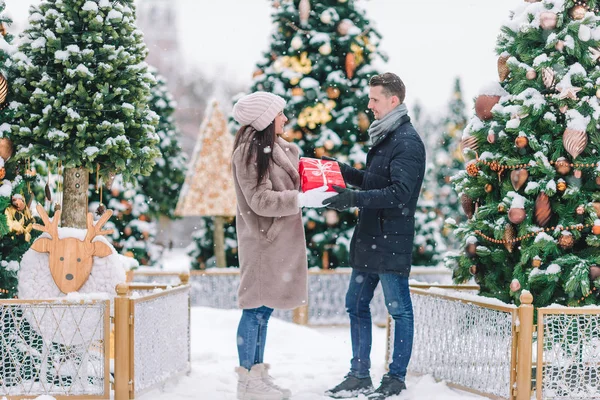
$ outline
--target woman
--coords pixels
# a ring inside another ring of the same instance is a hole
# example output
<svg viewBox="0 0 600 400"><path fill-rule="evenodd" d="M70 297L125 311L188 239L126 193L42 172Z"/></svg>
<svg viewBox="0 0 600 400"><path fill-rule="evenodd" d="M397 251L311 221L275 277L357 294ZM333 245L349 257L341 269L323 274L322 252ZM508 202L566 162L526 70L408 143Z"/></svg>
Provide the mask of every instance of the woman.
<svg viewBox="0 0 600 400"><path fill-rule="evenodd" d="M233 108L233 117L242 126L236 135L232 160L232 168L237 200L237 232L241 278L238 296L239 306L243 311L237 334L237 341L240 365L236 370L238 374L238 400L277 400L290 398L291 392L274 384L268 372L269 365L263 363L268 320L274 309L291 309L307 304L307 262L304 229L300 211L300 207L323 207L322 202L336 193L325 193L326 187L315 189L304 193L300 192L300 178L298 172L299 149L296 145L285 141L280 137L287 119L284 114L285 100L278 96L267 92L255 92L240 99Z"/></svg>

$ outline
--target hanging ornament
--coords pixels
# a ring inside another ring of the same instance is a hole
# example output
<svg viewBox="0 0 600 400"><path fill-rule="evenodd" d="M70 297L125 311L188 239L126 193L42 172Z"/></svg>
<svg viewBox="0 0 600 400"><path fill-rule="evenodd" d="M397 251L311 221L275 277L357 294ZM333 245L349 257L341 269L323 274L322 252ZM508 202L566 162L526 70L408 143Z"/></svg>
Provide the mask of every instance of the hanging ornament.
<svg viewBox="0 0 600 400"><path fill-rule="evenodd" d="M0 180L4 179L6 175L6 171L4 167L0 167Z"/></svg>
<svg viewBox="0 0 600 400"><path fill-rule="evenodd" d="M545 227L549 223L551 216L551 207L549 198L547 194L542 192L536 197L535 208L535 220L538 226Z"/></svg>
<svg viewBox="0 0 600 400"><path fill-rule="evenodd" d="M521 285L520 283L517 279L513 279L511 282L510 287L511 292L516 292L520 290L521 289Z"/></svg>
<svg viewBox="0 0 600 400"><path fill-rule="evenodd" d="M11 158L13 154L14 148L12 141L8 138L6 137L2 137L4 138L0 138L0 156L4 161L8 161Z"/></svg>
<svg viewBox="0 0 600 400"><path fill-rule="evenodd" d="M582 89L583 88L576 87L570 86L572 87L565 87L561 89L559 89L560 91L558 98L562 100L562 99L566 99L577 100L577 93L579 93Z"/></svg>
<svg viewBox="0 0 600 400"><path fill-rule="evenodd" d="M487 137L487 141L491 144L495 143L496 139L497 141L497 136L495 132L491 131L492 132L489 132Z"/></svg>
<svg viewBox="0 0 600 400"><path fill-rule="evenodd" d="M562 52L563 51L565 46L565 42L561 40L559 40L555 45L555 49L560 52Z"/></svg>
<svg viewBox="0 0 600 400"><path fill-rule="evenodd" d="M544 84L546 88L551 88L554 86L555 82L555 73L553 69L549 67L547 67L542 70L542 79Z"/></svg>
<svg viewBox="0 0 600 400"><path fill-rule="evenodd" d="M586 132L569 128L567 128L563 135L563 144L566 151L571 155L574 160L581 154L586 147L588 143L588 138Z"/></svg>
<svg viewBox="0 0 600 400"><path fill-rule="evenodd" d="M469 267L469 271L472 275L476 275L477 271L477 265L472 265Z"/></svg>
<svg viewBox="0 0 600 400"><path fill-rule="evenodd" d="M547 11L540 13L540 27L544 30L551 30L557 27L558 17L556 13L548 11Z"/></svg>
<svg viewBox="0 0 600 400"><path fill-rule="evenodd" d="M356 58L354 53L350 52L346 54L345 64L345 68L348 79L353 79L356 68Z"/></svg>
<svg viewBox="0 0 600 400"><path fill-rule="evenodd" d="M579 205L576 209L576 214L581 216L582 215L585 213L585 207L583 205Z"/></svg>
<svg viewBox="0 0 600 400"><path fill-rule="evenodd" d="M500 56L498 59L497 66L498 70L498 74L500 82L502 82L508 78L510 71L509 66L508 68L507 62L510 57L511 56Z"/></svg>
<svg viewBox="0 0 600 400"><path fill-rule="evenodd" d="M526 216L526 213L524 208L512 207L509 210L508 214L508 218L513 224L517 224L517 225L521 223L525 220Z"/></svg>
<svg viewBox="0 0 600 400"><path fill-rule="evenodd" d="M497 208L499 213L504 213L506 208L505 204L501 203L499 203Z"/></svg>
<svg viewBox="0 0 600 400"><path fill-rule="evenodd" d="M6 102L8 91L8 83L5 77L1 74L0 75L0 110L2 110L8 106L8 103Z"/></svg>
<svg viewBox="0 0 600 400"><path fill-rule="evenodd" d="M329 86L326 90L326 95L327 93L328 98L333 99L338 99L341 93L339 88L333 86Z"/></svg>
<svg viewBox="0 0 600 400"><path fill-rule="evenodd" d="M600 186L600 176L599 176L598 177L597 176L595 180L596 184L596 185Z"/></svg>
<svg viewBox="0 0 600 400"><path fill-rule="evenodd" d="M359 112L357 116L358 122L358 126L361 132L366 132L370 126L370 120L366 113L362 112Z"/></svg>
<svg viewBox="0 0 600 400"><path fill-rule="evenodd" d="M591 54L591 57L592 61L597 62L600 58L600 48L598 48L590 47L589 50Z"/></svg>
<svg viewBox="0 0 600 400"><path fill-rule="evenodd" d="M255 70L252 76L254 78L255 78L264 74L264 71L260 69L256 69L258 70Z"/></svg>
<svg viewBox="0 0 600 400"><path fill-rule="evenodd" d="M479 168L477 167L477 163L475 160L471 160L473 161L468 162L466 166L466 170L469 176L476 177L479 173Z"/></svg>
<svg viewBox="0 0 600 400"><path fill-rule="evenodd" d="M526 77L528 80L532 80L536 79L537 76L537 72L533 69L527 70Z"/></svg>
<svg viewBox="0 0 600 400"><path fill-rule="evenodd" d="M105 213L106 209L105 205L102 203L100 203L96 211L96 215L101 216Z"/></svg>
<svg viewBox="0 0 600 400"><path fill-rule="evenodd" d="M493 116L492 112L492 108L499 102L501 96L493 95L481 95L477 97L475 104L475 111L477 116L483 121L490 120Z"/></svg>
<svg viewBox="0 0 600 400"><path fill-rule="evenodd" d="M292 88L292 96L302 96L304 95L304 91L303 89L299 87L294 87L296 88Z"/></svg>
<svg viewBox="0 0 600 400"><path fill-rule="evenodd" d="M303 45L303 41L301 37L300 36L296 36L292 39L291 43L291 47L295 50L299 50Z"/></svg>
<svg viewBox="0 0 600 400"><path fill-rule="evenodd" d="M472 136L464 136L461 141L460 145L461 151L464 154L465 149L469 149L472 150L476 152L478 148L478 143L476 138Z"/></svg>
<svg viewBox="0 0 600 400"><path fill-rule="evenodd" d="M571 9L569 13L571 17L575 20L582 20L585 16L587 11L585 7L581 5L577 5L572 8Z"/></svg>
<svg viewBox="0 0 600 400"><path fill-rule="evenodd" d="M332 49L330 44L328 43L326 43L319 47L319 53L322 55L327 55L331 54Z"/></svg>
<svg viewBox="0 0 600 400"><path fill-rule="evenodd" d="M493 190L493 186L490 184L486 184L484 188L485 192L487 193L491 193Z"/></svg>
<svg viewBox="0 0 600 400"><path fill-rule="evenodd" d="M522 186L527 182L529 175L529 174L528 170L524 169L517 169L519 170L515 170L511 171L510 176L511 183L513 187L516 191L519 191Z"/></svg>
<svg viewBox="0 0 600 400"><path fill-rule="evenodd" d="M593 281L594 281L600 277L600 266L594 264L589 267L590 274L589 272L590 280Z"/></svg>
<svg viewBox="0 0 600 400"><path fill-rule="evenodd" d="M463 193L461 196L461 204L466 215L468 219L472 218L474 214L475 206L474 201L467 195Z"/></svg>
<svg viewBox="0 0 600 400"><path fill-rule="evenodd" d="M520 149L524 149L528 144L528 138L525 136L518 136L515 140L515 146Z"/></svg>
<svg viewBox="0 0 600 400"><path fill-rule="evenodd" d="M562 175L566 175L570 173L571 169L570 163L563 157L559 157L555 163L555 168L558 173Z"/></svg>
<svg viewBox="0 0 600 400"><path fill-rule="evenodd" d="M325 24L329 24L332 20L332 14L330 10L326 10L321 13L320 18L321 22Z"/></svg>
<svg viewBox="0 0 600 400"><path fill-rule="evenodd" d="M598 218L600 218L600 202L593 202L592 205L593 206L595 211Z"/></svg>
<svg viewBox="0 0 600 400"><path fill-rule="evenodd" d="M559 108L559 109L562 114L565 114L568 110L568 106L566 105L564 105Z"/></svg>
<svg viewBox="0 0 600 400"><path fill-rule="evenodd" d="M561 192L564 192L566 190L567 186L566 182L562 179L559 179L557 183L557 190Z"/></svg>
<svg viewBox="0 0 600 400"><path fill-rule="evenodd" d="M592 233L595 235L600 235L600 219L596 219L592 228Z"/></svg>
<svg viewBox="0 0 600 400"><path fill-rule="evenodd" d="M537 268L539 268L541 266L542 262L541 258L539 256L535 256L532 262L532 267Z"/></svg>
<svg viewBox="0 0 600 400"><path fill-rule="evenodd" d="M299 6L298 6L300 22L302 26L307 26L310 13L311 9L310 2L309 0L300 0Z"/></svg>
<svg viewBox="0 0 600 400"><path fill-rule="evenodd" d="M17 235L23 235L26 242L31 241L31 232L35 221L25 201L25 198L20 194L14 194L11 198L11 205L4 210L6 221L9 231Z"/></svg>
<svg viewBox="0 0 600 400"><path fill-rule="evenodd" d="M596 92L596 97L599 98L600 98L600 88L598 88Z"/></svg>
<svg viewBox="0 0 600 400"><path fill-rule="evenodd" d="M574 170L573 174L574 178L579 179L581 179L582 175L582 171L577 169L578 170Z"/></svg>
<svg viewBox="0 0 600 400"><path fill-rule="evenodd" d="M573 235L568 231L563 231L562 230L561 235L558 239L558 243L561 248L565 250L571 249L573 246L575 241Z"/></svg>
<svg viewBox="0 0 600 400"><path fill-rule="evenodd" d="M351 20L347 19L343 19L343 21L342 19L338 25L337 30L337 32L342 36L346 36L354 25L354 24Z"/></svg>
<svg viewBox="0 0 600 400"><path fill-rule="evenodd" d="M505 249L506 248L511 254L513 251L515 246L515 242L514 241L516 238L516 231L513 225L509 223L508 222L505 226L504 237L503 235Z"/></svg>
<svg viewBox="0 0 600 400"><path fill-rule="evenodd" d="M472 257L476 255L477 243L470 243L466 246L465 250L468 255Z"/></svg>

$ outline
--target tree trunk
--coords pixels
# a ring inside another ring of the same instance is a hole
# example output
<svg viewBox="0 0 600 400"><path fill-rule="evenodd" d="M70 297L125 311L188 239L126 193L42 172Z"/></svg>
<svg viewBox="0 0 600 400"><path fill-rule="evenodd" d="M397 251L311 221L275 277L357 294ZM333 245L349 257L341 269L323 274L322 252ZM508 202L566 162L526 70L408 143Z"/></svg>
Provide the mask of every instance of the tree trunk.
<svg viewBox="0 0 600 400"><path fill-rule="evenodd" d="M65 168L64 173L64 185L61 226L73 228L86 229L86 219L88 208L88 200L89 172L84 168Z"/></svg>
<svg viewBox="0 0 600 400"><path fill-rule="evenodd" d="M226 261L224 241L224 217L216 216L215 215L214 219L214 233L213 231L214 239L214 249L217 267L222 268L226 267Z"/></svg>

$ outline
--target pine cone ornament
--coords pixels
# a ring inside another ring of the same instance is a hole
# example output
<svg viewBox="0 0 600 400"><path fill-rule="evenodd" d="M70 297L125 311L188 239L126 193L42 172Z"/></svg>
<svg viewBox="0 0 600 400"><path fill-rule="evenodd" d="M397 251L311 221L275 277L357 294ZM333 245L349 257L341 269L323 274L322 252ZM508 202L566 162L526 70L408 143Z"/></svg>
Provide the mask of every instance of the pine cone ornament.
<svg viewBox="0 0 600 400"><path fill-rule="evenodd" d="M505 242L504 245L507 250L511 253L513 252L515 246L515 242L514 241L516 238L516 230L512 224L508 223L505 226L505 230L503 238Z"/></svg>
<svg viewBox="0 0 600 400"><path fill-rule="evenodd" d="M473 200L467 195L462 193L461 198L461 203L464 211L468 219L470 219L473 217L475 209L475 204Z"/></svg>
<svg viewBox="0 0 600 400"><path fill-rule="evenodd" d="M510 71L508 67L507 62L509 58L509 56L500 56L498 60L498 74L500 82L501 82L507 79Z"/></svg>
<svg viewBox="0 0 600 400"><path fill-rule="evenodd" d="M563 135L563 145L567 152L571 155L574 161L580 153L581 154L586 147L588 143L588 138L586 132L569 128L567 128Z"/></svg>
<svg viewBox="0 0 600 400"><path fill-rule="evenodd" d="M544 84L546 88L551 88L554 86L555 82L555 73L553 69L549 67L542 69L542 79Z"/></svg>
<svg viewBox="0 0 600 400"><path fill-rule="evenodd" d="M551 207L549 198L547 194L542 191L538 196L535 203L535 220L539 227L545 227L550 220L551 216Z"/></svg>
<svg viewBox="0 0 600 400"><path fill-rule="evenodd" d="M466 170L469 176L475 177L477 176L479 172L479 168L477 166L477 162L475 161L469 161L471 162L467 163Z"/></svg>

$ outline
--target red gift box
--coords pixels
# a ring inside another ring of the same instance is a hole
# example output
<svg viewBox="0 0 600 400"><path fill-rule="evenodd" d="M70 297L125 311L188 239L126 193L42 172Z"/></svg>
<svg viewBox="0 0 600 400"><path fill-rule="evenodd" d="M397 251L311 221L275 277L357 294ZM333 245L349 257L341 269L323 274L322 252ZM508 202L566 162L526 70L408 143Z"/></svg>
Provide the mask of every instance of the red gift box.
<svg viewBox="0 0 600 400"><path fill-rule="evenodd" d="M301 180L301 188L302 192L328 185L327 192L335 192L332 186L346 187L341 171L337 162L304 157L301 157L299 163L299 172Z"/></svg>

